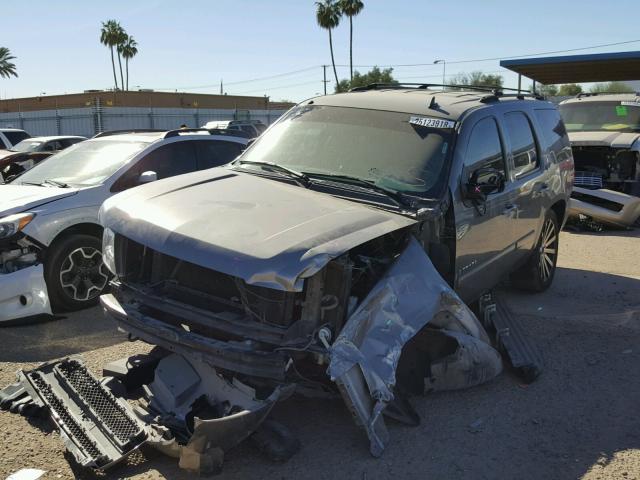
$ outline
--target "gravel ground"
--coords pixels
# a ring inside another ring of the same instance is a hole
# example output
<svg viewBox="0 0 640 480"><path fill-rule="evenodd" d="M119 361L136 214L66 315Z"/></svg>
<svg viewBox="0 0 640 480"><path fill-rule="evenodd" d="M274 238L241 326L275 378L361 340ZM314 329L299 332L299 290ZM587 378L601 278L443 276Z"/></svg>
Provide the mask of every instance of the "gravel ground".
<svg viewBox="0 0 640 480"><path fill-rule="evenodd" d="M470 390L436 394L412 400L423 421L419 427L406 427L387 420L392 441L381 459L369 457L365 434L356 428L341 401L292 399L275 408L273 416L297 433L302 443L301 451L285 464L274 464L243 444L227 454L223 473L217 478L312 478L316 479L413 477L426 478L613 479L640 479L640 260L640 231L591 234L562 233L558 274L551 289L540 295L526 295L508 290L502 294L512 312L522 318L531 338L544 353L546 368L540 379L525 387L508 371L492 382ZM127 342L96 308L43 324L0 329L3 347L0 353L0 386L14 381L14 371L60 356L82 352L92 370L99 373L103 363L147 349L144 344ZM71 464L57 434L45 423L0 411L0 479L21 468L39 468L48 471L43 478L99 478L172 479L193 478L178 469L175 461L149 449L106 474L97 476Z"/></svg>

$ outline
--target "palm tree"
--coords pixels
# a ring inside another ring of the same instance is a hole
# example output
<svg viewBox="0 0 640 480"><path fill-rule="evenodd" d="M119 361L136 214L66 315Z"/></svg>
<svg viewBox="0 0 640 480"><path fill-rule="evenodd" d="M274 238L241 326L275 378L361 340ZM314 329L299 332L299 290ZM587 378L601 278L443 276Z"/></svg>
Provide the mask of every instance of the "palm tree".
<svg viewBox="0 0 640 480"><path fill-rule="evenodd" d="M122 56L125 60L126 86L126 90L129 90L128 86L129 84L129 76L128 67L129 59L133 58L138 52L137 43L132 36L128 36L127 41L120 47Z"/></svg>
<svg viewBox="0 0 640 480"><path fill-rule="evenodd" d="M349 17L350 29L350 76L351 82L353 79L353 60L352 56L353 52L353 17L358 15L364 7L363 1L359 0L340 0L340 9L342 13Z"/></svg>
<svg viewBox="0 0 640 480"><path fill-rule="evenodd" d="M118 29L119 25L115 20L109 20L106 22L102 22L102 26L101 30L100 39L100 43L110 48L111 54L112 67L114 79L115 86L115 90L119 89L118 88L114 57L114 47L118 45L119 41L119 33Z"/></svg>
<svg viewBox="0 0 640 480"><path fill-rule="evenodd" d="M11 76L18 77L15 64L10 61L16 58L12 55L9 49L5 47L0 47L0 77L7 78Z"/></svg>
<svg viewBox="0 0 640 480"><path fill-rule="evenodd" d="M316 14L316 19L319 26L324 29L328 30L332 64L336 83L336 89L339 83L335 63L332 40L332 30L338 26L340 21L341 13L339 6L332 0L324 0L321 2L316 2L317 9Z"/></svg>
<svg viewBox="0 0 640 480"><path fill-rule="evenodd" d="M124 91L124 82L123 71L121 62L121 58L122 46L128 41L128 36L126 32L118 22L117 25L117 45L116 43L117 50L119 67L121 80L121 86Z"/></svg>

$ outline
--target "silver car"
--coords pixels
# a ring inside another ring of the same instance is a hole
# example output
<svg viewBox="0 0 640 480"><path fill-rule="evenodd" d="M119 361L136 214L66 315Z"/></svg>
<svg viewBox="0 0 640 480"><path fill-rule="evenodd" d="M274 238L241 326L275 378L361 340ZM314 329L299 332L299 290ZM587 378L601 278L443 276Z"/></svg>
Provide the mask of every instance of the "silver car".
<svg viewBox="0 0 640 480"><path fill-rule="evenodd" d="M63 310L76 310L95 303L109 280L109 271L103 266L101 248L102 228L98 223L98 211L103 201L116 193L143 183L225 164L240 154L247 144L247 139L227 136L210 135L206 130L175 130L170 132L148 131L105 133L71 147L43 161L8 184L0 186L0 322Z"/></svg>

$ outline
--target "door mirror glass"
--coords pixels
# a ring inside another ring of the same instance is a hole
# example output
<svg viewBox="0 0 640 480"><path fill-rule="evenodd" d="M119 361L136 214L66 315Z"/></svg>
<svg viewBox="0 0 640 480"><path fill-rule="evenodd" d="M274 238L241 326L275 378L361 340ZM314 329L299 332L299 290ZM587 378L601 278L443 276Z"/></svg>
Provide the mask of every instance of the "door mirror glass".
<svg viewBox="0 0 640 480"><path fill-rule="evenodd" d="M469 199L481 200L485 200L486 196L503 190L505 181L503 172L497 169L488 167L483 167L474 171L471 175L469 181L465 187L465 197Z"/></svg>
<svg viewBox="0 0 640 480"><path fill-rule="evenodd" d="M145 171L139 176L139 180L138 183L140 184L144 184L156 181L157 179L157 175L155 171Z"/></svg>

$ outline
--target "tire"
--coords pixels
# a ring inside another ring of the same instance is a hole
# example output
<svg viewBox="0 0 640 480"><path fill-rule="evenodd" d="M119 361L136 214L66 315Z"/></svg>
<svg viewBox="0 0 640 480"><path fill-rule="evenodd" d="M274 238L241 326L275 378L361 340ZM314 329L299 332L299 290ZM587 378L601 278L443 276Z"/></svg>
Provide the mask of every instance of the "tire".
<svg viewBox="0 0 640 480"><path fill-rule="evenodd" d="M83 234L74 234L55 242L47 256L44 267L44 274L50 301L54 312L63 310L72 311L83 309L97 304L98 298L107 285L110 277L108 270L102 261L101 242L97 237Z"/></svg>
<svg viewBox="0 0 640 480"><path fill-rule="evenodd" d="M556 215L553 210L549 210L546 215L541 232L540 237L536 243L535 248L526 264L511 275L511 279L515 287L532 292L543 292L552 284L555 273L558 255L559 237L559 223Z"/></svg>

